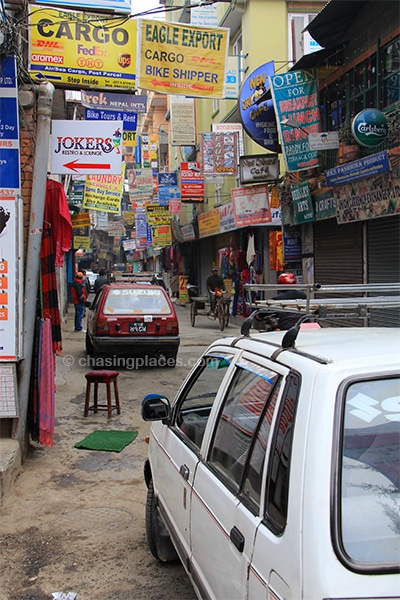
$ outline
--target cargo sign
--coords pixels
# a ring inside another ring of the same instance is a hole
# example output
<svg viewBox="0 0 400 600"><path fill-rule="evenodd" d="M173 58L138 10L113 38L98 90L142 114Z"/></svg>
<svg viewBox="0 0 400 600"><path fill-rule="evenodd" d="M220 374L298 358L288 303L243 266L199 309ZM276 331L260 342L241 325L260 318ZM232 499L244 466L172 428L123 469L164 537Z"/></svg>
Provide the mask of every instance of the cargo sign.
<svg viewBox="0 0 400 600"><path fill-rule="evenodd" d="M116 21L98 14L60 10L37 5L29 5L29 44L28 71L36 82L48 80L56 84L66 85L70 88L105 88L136 89L136 20L127 19Z"/></svg>
<svg viewBox="0 0 400 600"><path fill-rule="evenodd" d="M51 172L55 174L97 174L101 173L116 174L121 174L122 164L122 154L120 149L122 138L122 121L100 122L93 122L66 120L53 120L52 125L52 136L51 151L52 165Z"/></svg>
<svg viewBox="0 0 400 600"><path fill-rule="evenodd" d="M131 0L57 0L56 2L53 0L43 0L40 4L56 4L70 10L71 6L78 9L82 9L103 10L108 12L113 11L120 13L131 13Z"/></svg>
<svg viewBox="0 0 400 600"><path fill-rule="evenodd" d="M229 29L223 28L206 28L177 23L160 22L155 20L138 19L137 61L137 83L140 88L160 92L190 96L216 98L223 98L225 94L226 65L229 36Z"/></svg>

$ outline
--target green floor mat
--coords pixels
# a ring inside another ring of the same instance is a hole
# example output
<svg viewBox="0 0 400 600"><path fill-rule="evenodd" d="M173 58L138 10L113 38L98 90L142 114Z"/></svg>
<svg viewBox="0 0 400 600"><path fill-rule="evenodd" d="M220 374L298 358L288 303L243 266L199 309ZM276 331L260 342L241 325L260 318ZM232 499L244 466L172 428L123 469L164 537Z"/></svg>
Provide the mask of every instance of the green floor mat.
<svg viewBox="0 0 400 600"><path fill-rule="evenodd" d="M93 432L79 442L74 445L75 448L88 449L92 450L120 452L123 448L132 442L136 437L138 433L137 431L121 431L113 430L103 431L99 430Z"/></svg>

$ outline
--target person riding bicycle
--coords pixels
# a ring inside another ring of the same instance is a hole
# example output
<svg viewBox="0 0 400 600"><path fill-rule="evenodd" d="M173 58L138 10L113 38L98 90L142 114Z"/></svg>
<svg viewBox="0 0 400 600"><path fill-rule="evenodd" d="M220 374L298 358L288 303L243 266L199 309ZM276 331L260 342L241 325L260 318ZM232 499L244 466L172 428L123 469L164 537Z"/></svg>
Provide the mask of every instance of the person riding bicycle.
<svg viewBox="0 0 400 600"><path fill-rule="evenodd" d="M225 285L223 278L219 275L218 271L218 267L214 266L212 269L211 273L208 277L206 281L207 290L209 295L210 301L210 313L214 314L215 309L216 305L216 297L215 292L218 288L223 291L227 291Z"/></svg>

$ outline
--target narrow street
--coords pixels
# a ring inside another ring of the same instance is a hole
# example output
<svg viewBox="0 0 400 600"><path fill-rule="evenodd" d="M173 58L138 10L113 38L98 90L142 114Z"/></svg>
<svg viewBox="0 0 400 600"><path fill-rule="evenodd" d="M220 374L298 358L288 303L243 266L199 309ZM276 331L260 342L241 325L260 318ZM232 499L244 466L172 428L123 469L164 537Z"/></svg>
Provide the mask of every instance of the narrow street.
<svg viewBox="0 0 400 600"><path fill-rule="evenodd" d="M217 323L204 316L198 317L194 329L190 326L188 308L177 306L181 335L181 344L176 368L160 370L145 368L137 370L121 369L118 380L122 412L109 420L103 411L83 418L86 380L84 374L93 368L87 362L83 333L73 332L73 307L69 310L67 323L63 332L63 352L56 360L56 414L54 446L50 448L37 445L23 466L23 471L0 507L0 565L1 575L0 600L50 600L54 592L73 593L80 600L195 600L195 595L180 563L163 565L156 562L148 550L145 531L145 510L146 488L143 477L143 463L148 450L145 440L150 425L141 420L140 403L145 393L162 391L172 400L188 371L208 344L225 335L238 335L240 326L232 324L221 334ZM139 431L136 439L119 453L77 449L73 446L90 433L99 430ZM105 392L100 386L99 394Z"/></svg>

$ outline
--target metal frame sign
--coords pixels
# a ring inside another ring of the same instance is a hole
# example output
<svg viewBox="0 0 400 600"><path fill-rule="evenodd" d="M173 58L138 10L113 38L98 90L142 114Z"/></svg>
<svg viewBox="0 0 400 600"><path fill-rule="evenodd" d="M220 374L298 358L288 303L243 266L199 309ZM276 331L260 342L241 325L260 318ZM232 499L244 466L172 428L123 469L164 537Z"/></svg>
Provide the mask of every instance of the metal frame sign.
<svg viewBox="0 0 400 600"><path fill-rule="evenodd" d="M90 14L83 12L74 12L34 5L29 5L29 46L28 71L35 81L49 80L58 85L66 85L70 88L114 88L131 90L136 88L136 35L137 23L134 19L119 18L106 18L99 14Z"/></svg>
<svg viewBox="0 0 400 600"><path fill-rule="evenodd" d="M120 149L122 138L123 121L106 121L102 122L88 121L54 120L52 124L52 134L51 155L52 161L51 172L55 174L121 174L122 168L122 154Z"/></svg>

